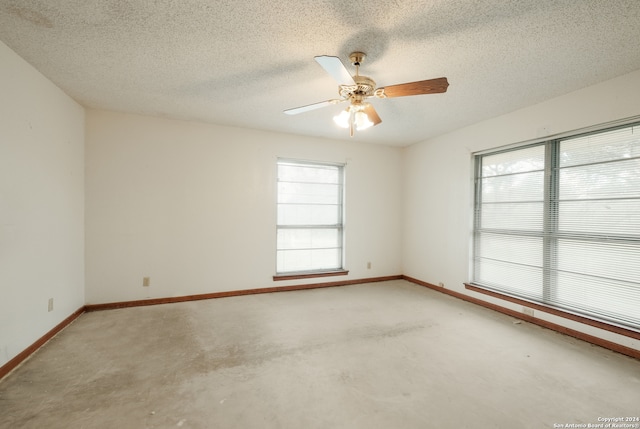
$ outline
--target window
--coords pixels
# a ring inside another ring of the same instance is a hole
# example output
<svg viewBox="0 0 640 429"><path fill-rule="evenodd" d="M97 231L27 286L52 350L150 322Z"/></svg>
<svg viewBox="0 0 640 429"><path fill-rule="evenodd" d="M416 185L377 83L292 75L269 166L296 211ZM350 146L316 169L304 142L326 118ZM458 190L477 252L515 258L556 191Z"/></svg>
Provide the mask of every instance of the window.
<svg viewBox="0 0 640 429"><path fill-rule="evenodd" d="M343 270L343 165L286 160L278 160L277 205L277 274L305 273L307 274L333 272Z"/></svg>
<svg viewBox="0 0 640 429"><path fill-rule="evenodd" d="M582 135L573 136L517 148L476 155L473 267L472 282L477 286L599 320L635 329L640 328L640 125L636 124Z"/></svg>

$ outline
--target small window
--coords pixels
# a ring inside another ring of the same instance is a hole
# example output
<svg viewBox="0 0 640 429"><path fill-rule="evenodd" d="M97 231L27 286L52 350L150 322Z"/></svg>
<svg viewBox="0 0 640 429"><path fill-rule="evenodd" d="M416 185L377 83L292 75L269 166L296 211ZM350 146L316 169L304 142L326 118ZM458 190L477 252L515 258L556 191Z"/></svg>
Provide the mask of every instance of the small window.
<svg viewBox="0 0 640 429"><path fill-rule="evenodd" d="M343 165L286 160L280 159L278 163L277 186L277 275L304 274L319 274L343 270Z"/></svg>

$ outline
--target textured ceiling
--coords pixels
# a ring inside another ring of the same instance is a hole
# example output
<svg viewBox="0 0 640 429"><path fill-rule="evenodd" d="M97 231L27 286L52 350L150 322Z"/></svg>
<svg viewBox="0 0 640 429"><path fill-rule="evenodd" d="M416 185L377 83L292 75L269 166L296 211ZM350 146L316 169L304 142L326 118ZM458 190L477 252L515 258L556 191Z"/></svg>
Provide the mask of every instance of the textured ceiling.
<svg viewBox="0 0 640 429"><path fill-rule="evenodd" d="M348 131L336 127L331 120L345 105L332 106L294 116L283 115L282 110L337 97L337 84L312 58L317 55L338 55L350 69L348 54L358 49L368 55L359 72L372 78L381 86L446 76L451 84L446 94L423 95L372 101L383 122L375 127L355 134L354 140L403 146L640 69L640 0L351 0L235 0L21 0L0 0L0 39L84 106L297 134L349 140Z"/></svg>

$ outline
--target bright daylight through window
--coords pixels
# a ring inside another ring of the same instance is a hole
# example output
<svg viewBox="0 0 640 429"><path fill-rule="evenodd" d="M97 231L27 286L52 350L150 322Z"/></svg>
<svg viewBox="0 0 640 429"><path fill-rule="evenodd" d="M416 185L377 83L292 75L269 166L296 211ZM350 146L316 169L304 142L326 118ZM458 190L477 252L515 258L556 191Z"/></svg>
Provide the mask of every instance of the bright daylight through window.
<svg viewBox="0 0 640 429"><path fill-rule="evenodd" d="M287 160L278 160L277 206L277 273L305 273L337 271L343 269L343 165L326 164Z"/></svg>
<svg viewBox="0 0 640 429"><path fill-rule="evenodd" d="M582 135L578 135L512 149L476 155L476 176L474 226L473 284L491 290L547 305L584 316L635 329L640 329L640 124L636 124Z"/></svg>

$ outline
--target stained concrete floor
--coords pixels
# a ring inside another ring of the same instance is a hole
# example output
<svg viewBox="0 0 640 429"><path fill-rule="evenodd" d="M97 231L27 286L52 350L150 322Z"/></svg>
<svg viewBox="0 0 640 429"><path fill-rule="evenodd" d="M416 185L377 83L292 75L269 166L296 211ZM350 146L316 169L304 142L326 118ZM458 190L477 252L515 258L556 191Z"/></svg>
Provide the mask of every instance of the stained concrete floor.
<svg viewBox="0 0 640 429"><path fill-rule="evenodd" d="M551 428L569 424L597 424L599 418L640 416L640 361L508 317L401 280L378 283L86 313L42 348L0 383L0 428L10 428L408 428Z"/></svg>

